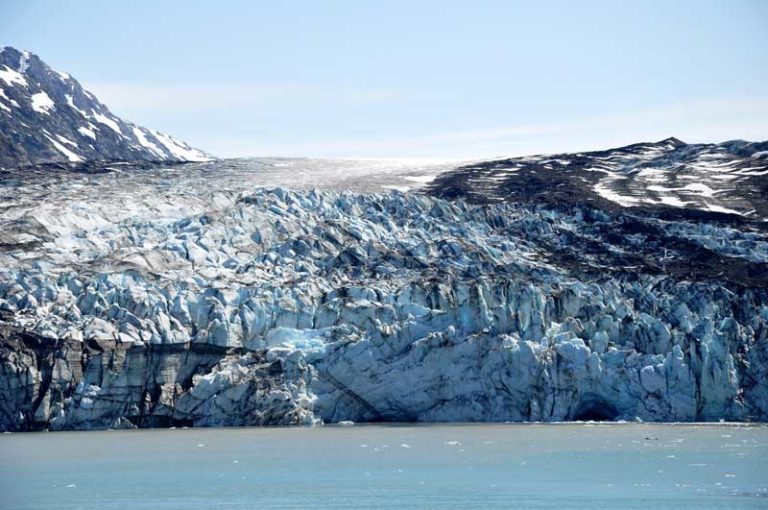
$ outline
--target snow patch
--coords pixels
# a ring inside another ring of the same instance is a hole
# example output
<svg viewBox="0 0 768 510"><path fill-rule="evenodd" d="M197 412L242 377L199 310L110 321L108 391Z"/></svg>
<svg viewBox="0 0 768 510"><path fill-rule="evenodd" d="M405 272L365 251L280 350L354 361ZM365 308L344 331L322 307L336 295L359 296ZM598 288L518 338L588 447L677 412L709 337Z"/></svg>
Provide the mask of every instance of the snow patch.
<svg viewBox="0 0 768 510"><path fill-rule="evenodd" d="M405 179L411 181L416 182L422 184L427 184L435 180L438 175L423 175L421 176L404 176Z"/></svg>
<svg viewBox="0 0 768 510"><path fill-rule="evenodd" d="M411 188L412 187L408 186L388 185L383 185L382 188L389 190L394 190L402 192L408 192Z"/></svg>
<svg viewBox="0 0 768 510"><path fill-rule="evenodd" d="M666 182L668 179L668 175L666 170L655 168L645 168L638 173L637 177L643 179L647 181L656 182Z"/></svg>
<svg viewBox="0 0 768 510"><path fill-rule="evenodd" d="M31 105L33 110L39 113L49 115L51 110L55 108L55 104L51 98L43 91L31 95Z"/></svg>
<svg viewBox="0 0 768 510"><path fill-rule="evenodd" d="M140 145L150 150L153 154L157 155L161 159L166 159L167 157L165 153L156 145L147 139L147 138L142 130L136 126L132 127L134 134L138 140Z"/></svg>
<svg viewBox="0 0 768 510"><path fill-rule="evenodd" d="M79 148L78 144L75 142L61 135L56 134L58 135L55 136L63 143L65 143L76 148Z"/></svg>
<svg viewBox="0 0 768 510"><path fill-rule="evenodd" d="M49 139L55 148L67 157L70 162L80 162L84 160L82 158L48 135L44 135Z"/></svg>
<svg viewBox="0 0 768 510"><path fill-rule="evenodd" d="M705 184L697 182L698 183L691 183L686 185L682 189L698 193L699 194L704 197L711 198L717 193L722 192L722 190L715 190Z"/></svg>
<svg viewBox="0 0 768 510"><path fill-rule="evenodd" d="M717 205L712 204L708 204L705 208L705 210L713 212L717 212L730 214L734 214L738 215L743 216L744 214L736 210Z"/></svg>
<svg viewBox="0 0 768 510"><path fill-rule="evenodd" d="M96 139L96 132L91 129L86 128L81 126L77 129L79 133L90 138L94 140Z"/></svg>
<svg viewBox="0 0 768 510"><path fill-rule="evenodd" d="M10 86L14 86L14 84L18 84L26 87L29 85L23 75L12 69L7 66L3 66L5 67L0 71L0 79L6 82Z"/></svg>
<svg viewBox="0 0 768 510"><path fill-rule="evenodd" d="M210 161L210 158L200 151L189 147L184 144L180 143L171 137L160 133L156 131L152 131L152 133L161 144L176 158L183 161Z"/></svg>
<svg viewBox="0 0 768 510"><path fill-rule="evenodd" d="M689 203L681 200L674 196L666 195L664 196L660 196L657 203L673 207L686 207Z"/></svg>
<svg viewBox="0 0 768 510"><path fill-rule="evenodd" d="M118 123L106 116L100 113L94 113L93 118L97 121L107 126L113 130L117 133L122 136L123 134Z"/></svg>
<svg viewBox="0 0 768 510"><path fill-rule="evenodd" d="M760 176L768 174L768 167L750 167L742 169L737 172L739 175L750 176Z"/></svg>
<svg viewBox="0 0 768 510"><path fill-rule="evenodd" d="M72 108L79 112L82 116L86 117L90 117L90 115L85 111L78 108L74 103L73 96L69 95L65 95L66 100L68 105Z"/></svg>
<svg viewBox="0 0 768 510"><path fill-rule="evenodd" d="M621 195L610 188L608 184L603 182L600 182L594 186L593 190L602 197L623 207L632 207L642 202L637 198L623 195Z"/></svg>

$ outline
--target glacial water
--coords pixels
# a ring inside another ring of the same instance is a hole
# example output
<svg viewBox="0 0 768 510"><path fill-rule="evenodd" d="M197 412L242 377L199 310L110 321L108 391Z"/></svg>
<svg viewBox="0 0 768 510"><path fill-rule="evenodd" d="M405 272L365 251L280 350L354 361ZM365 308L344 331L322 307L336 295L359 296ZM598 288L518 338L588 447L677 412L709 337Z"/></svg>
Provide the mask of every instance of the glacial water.
<svg viewBox="0 0 768 510"><path fill-rule="evenodd" d="M0 508L5 510L70 509L193 509L356 508L411 509L415 508L648 509L768 508L768 426L724 425L569 424L565 425L476 425L382 426L158 430L5 434L0 437Z"/></svg>

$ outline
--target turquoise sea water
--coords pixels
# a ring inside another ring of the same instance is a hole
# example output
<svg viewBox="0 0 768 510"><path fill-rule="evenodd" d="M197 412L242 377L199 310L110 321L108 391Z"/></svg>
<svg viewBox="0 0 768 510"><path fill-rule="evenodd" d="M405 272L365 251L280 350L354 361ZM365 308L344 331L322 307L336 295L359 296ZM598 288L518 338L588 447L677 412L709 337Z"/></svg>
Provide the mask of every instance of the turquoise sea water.
<svg viewBox="0 0 768 510"><path fill-rule="evenodd" d="M156 430L11 434L0 435L0 508L5 510L58 509L193 509L358 508L410 509L418 508L539 509L651 509L768 508L768 426L607 424L501 425L360 426L349 427Z"/></svg>

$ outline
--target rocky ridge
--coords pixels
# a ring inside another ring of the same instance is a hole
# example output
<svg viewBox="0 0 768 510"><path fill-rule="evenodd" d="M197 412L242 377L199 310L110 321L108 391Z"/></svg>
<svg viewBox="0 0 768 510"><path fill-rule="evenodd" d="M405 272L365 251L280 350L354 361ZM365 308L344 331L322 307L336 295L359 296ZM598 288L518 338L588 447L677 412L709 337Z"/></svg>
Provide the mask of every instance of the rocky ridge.
<svg viewBox="0 0 768 510"><path fill-rule="evenodd" d="M121 161L158 161L171 162L211 160L211 156L172 137L123 120L116 116L92 94L86 90L70 75L56 71L43 62L37 55L5 46L0 51L0 168L13 168L52 162L76 163L96 160Z"/></svg>
<svg viewBox="0 0 768 510"><path fill-rule="evenodd" d="M617 211L625 209L662 215L671 218L706 219L728 214L745 220L768 221L768 142L752 142L737 140L716 144L687 144L674 137L652 143L640 143L614 149L568 154L538 155L472 163L441 174L429 186L429 194L452 200L460 198L477 204L507 201L552 204L588 204L594 207Z"/></svg>

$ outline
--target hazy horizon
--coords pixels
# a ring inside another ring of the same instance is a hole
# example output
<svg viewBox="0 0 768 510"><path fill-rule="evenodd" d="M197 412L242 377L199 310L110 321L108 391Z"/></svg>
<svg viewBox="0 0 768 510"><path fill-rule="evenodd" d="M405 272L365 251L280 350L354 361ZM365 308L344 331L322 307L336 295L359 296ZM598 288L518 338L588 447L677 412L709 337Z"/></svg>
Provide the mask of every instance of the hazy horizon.
<svg viewBox="0 0 768 510"><path fill-rule="evenodd" d="M313 157L386 159L457 160L599 149L675 136L689 143L768 139L768 3L753 0L663 3L555 2L543 7L524 2L476 2L469 6L453 2L392 3L385 6L350 2L255 5L241 0L222 6L140 1L128 5L92 2L68 4L40 0L4 2L3 44L31 51L55 68L71 74L121 118L165 132L220 157Z"/></svg>

